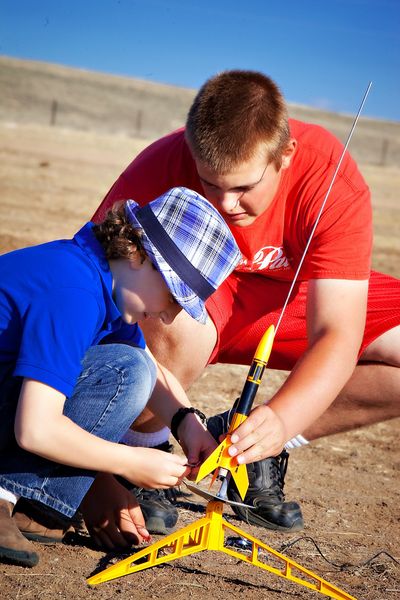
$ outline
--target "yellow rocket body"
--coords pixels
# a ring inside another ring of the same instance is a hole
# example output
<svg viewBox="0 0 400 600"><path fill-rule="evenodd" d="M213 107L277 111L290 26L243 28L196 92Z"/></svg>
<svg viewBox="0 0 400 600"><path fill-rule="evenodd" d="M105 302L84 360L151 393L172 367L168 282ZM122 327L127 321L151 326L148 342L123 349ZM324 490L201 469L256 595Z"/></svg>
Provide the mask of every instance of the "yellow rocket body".
<svg viewBox="0 0 400 600"><path fill-rule="evenodd" d="M196 484L214 471L210 486L213 484L217 477L219 469L224 469L230 472L242 499L245 497L249 484L246 465L242 464L238 464L236 458L229 455L229 448L232 444L231 439L231 434L246 420L251 408L254 397L258 389L265 368L269 359L274 339L275 328L272 324L265 333L259 343L251 364L244 388L235 413L234 414L226 437L223 441L203 463L200 467L196 480Z"/></svg>
<svg viewBox="0 0 400 600"><path fill-rule="evenodd" d="M230 472L234 480L242 500L246 494L249 484L246 465L237 463L236 458L229 455L228 449L232 445L231 438L232 431L238 427L243 422L247 419L247 415L234 414L229 432L226 437L218 447L214 451L203 463L199 469L196 480L196 484L214 471L210 486L212 486L217 477L219 468L223 468ZM235 427L232 426L235 420Z"/></svg>

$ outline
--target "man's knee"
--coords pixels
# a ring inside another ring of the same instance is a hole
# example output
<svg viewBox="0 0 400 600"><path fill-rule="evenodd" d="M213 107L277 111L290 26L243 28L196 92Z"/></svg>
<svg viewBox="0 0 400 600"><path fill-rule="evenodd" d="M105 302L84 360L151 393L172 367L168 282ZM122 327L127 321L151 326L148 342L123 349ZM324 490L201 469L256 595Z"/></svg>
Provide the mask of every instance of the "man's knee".
<svg viewBox="0 0 400 600"><path fill-rule="evenodd" d="M205 325L197 322L182 311L170 325L164 325L160 320L149 320L141 325L143 329L147 344L157 360L171 371L177 377L184 387L189 387L200 375L206 366L216 343L217 337L216 329L210 318Z"/></svg>

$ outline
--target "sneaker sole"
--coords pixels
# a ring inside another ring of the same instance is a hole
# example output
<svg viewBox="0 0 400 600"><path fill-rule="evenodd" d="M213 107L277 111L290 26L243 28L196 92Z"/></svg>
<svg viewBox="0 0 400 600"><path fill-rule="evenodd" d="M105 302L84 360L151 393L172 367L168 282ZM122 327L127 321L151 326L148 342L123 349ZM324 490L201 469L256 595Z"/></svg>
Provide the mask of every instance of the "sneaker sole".
<svg viewBox="0 0 400 600"><path fill-rule="evenodd" d="M62 543L63 539L63 537L53 537L45 536L27 531L20 530L24 537L31 541L38 542L45 545L47 544L51 545L52 544Z"/></svg>
<svg viewBox="0 0 400 600"><path fill-rule="evenodd" d="M167 527L164 522L161 518L153 517L145 521L147 530L152 534L167 534L172 533L175 529L175 527Z"/></svg>
<svg viewBox="0 0 400 600"><path fill-rule="evenodd" d="M20 551L5 547L0 547L0 558L4 559L11 562L22 566L33 567L37 565L39 561L39 556L37 553L33 552Z"/></svg>

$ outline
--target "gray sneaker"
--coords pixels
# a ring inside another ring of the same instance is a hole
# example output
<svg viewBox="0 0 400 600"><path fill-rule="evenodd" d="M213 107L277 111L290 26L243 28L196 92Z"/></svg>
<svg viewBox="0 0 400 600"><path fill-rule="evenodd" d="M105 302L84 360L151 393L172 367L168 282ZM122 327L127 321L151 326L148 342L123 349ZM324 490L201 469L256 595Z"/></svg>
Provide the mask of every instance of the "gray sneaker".
<svg viewBox="0 0 400 600"><path fill-rule="evenodd" d="M132 487L131 490L136 497L143 513L147 530L153 534L168 534L173 531L178 519L178 510L170 501L167 497L166 491L161 489L149 489Z"/></svg>
<svg viewBox="0 0 400 600"><path fill-rule="evenodd" d="M240 519L251 524L264 527L268 529L286 532L292 532L302 530L304 525L300 505L296 502L286 502L283 490L289 455L285 449L279 456L261 460L247 465L249 480L249 488L243 501L240 496L235 484L232 479L228 487L228 499L255 507L251 509L236 505L232 505L232 509ZM220 436L228 431L230 420L234 413L234 408L228 411L211 417L207 420L207 428L218 442Z"/></svg>

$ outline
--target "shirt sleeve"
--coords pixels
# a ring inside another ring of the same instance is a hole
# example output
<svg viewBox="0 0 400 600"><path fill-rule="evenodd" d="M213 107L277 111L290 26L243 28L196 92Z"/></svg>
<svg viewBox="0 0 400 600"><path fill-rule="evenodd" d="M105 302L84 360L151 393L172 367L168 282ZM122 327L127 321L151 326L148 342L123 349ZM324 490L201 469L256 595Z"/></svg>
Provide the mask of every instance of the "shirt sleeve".
<svg viewBox="0 0 400 600"><path fill-rule="evenodd" d="M317 277L321 278L368 279L370 273L372 249L372 217L368 192L360 192L335 201L322 215L310 247L310 251L305 266L306 273L310 279Z"/></svg>
<svg viewBox="0 0 400 600"><path fill-rule="evenodd" d="M104 319L103 311L100 307L95 296L86 290L77 288L57 289L50 294L35 297L25 312L21 326L23 330L19 355L17 359L14 374L18 376L31 378L51 386L67 396L71 395L81 370L81 362L88 348L92 345Z"/></svg>
<svg viewBox="0 0 400 600"><path fill-rule="evenodd" d="M351 156L347 156L332 186L316 228L301 271L301 277L309 279L318 278L368 279L370 272L372 248L372 213L370 191ZM315 169L313 164L302 177L291 207L292 211L291 217L298 246L296 254L299 256L305 248L329 189L336 166L336 161L331 160L329 164L321 161Z"/></svg>

